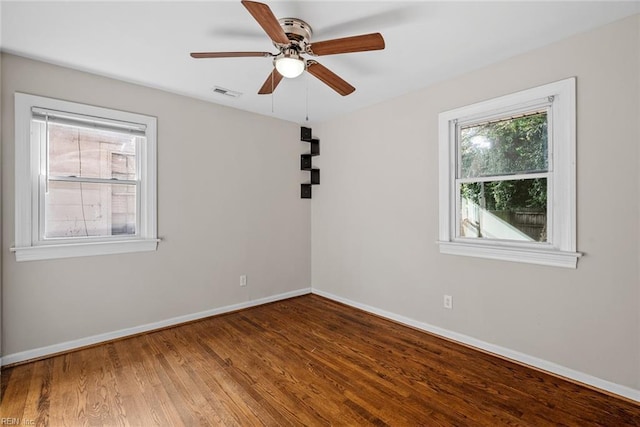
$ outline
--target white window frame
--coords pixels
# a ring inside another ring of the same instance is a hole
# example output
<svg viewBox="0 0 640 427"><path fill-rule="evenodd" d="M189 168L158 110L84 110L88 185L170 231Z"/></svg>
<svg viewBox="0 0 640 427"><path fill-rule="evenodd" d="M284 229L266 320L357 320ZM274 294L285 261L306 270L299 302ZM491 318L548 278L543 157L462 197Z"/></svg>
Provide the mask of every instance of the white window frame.
<svg viewBox="0 0 640 427"><path fill-rule="evenodd" d="M158 242L157 233L157 122L155 117L21 93L15 93L15 246L10 249L15 252L17 261L25 261L148 251L156 251ZM139 144L137 152L137 164L139 168L137 183L138 191L137 232L135 236L109 236L90 238L42 239L39 230L43 220L42 173L45 169L42 142L32 130L32 108L39 108L99 119L136 124L145 129L145 144Z"/></svg>
<svg viewBox="0 0 640 427"><path fill-rule="evenodd" d="M576 84L575 77L455 109L439 114L439 247L441 253L571 268L577 268L577 261L581 254L576 251ZM463 124L505 118L542 105L548 105L549 153L549 167L547 187L548 195L548 242L521 242L510 240L495 240L458 237L456 232L459 219L456 185L458 141L459 127Z"/></svg>

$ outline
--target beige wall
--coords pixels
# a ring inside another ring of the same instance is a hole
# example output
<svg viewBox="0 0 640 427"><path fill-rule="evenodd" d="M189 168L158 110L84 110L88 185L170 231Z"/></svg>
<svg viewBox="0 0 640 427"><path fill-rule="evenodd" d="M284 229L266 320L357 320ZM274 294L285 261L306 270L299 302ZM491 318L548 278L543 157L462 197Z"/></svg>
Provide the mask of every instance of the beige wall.
<svg viewBox="0 0 640 427"><path fill-rule="evenodd" d="M3 354L8 355L70 341L310 287L310 203L299 198L299 185L306 177L299 170L299 154L304 150L296 124L266 117L5 54L2 58L2 226ZM159 235L164 239L156 252L17 263L9 250L14 238L14 185L13 94L17 91L150 115L158 117L158 165ZM248 287L239 287L240 274L248 274Z"/></svg>
<svg viewBox="0 0 640 427"><path fill-rule="evenodd" d="M639 86L640 18L636 16L532 52L314 127L322 142L322 155L315 161L322 171L322 185L314 189L312 212L312 281L314 289L541 359L631 388L640 389L639 196ZM443 111L573 76L577 76L578 158L577 201L578 249L585 254L575 270L487 260L440 254L436 242L438 235L438 114ZM443 309L443 294L453 295L453 310Z"/></svg>

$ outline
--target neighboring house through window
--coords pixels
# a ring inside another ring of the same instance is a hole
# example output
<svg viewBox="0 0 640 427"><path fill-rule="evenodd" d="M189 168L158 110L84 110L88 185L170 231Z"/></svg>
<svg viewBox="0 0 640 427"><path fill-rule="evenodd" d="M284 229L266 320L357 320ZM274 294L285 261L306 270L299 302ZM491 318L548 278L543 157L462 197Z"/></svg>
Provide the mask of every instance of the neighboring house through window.
<svg viewBox="0 0 640 427"><path fill-rule="evenodd" d="M14 249L17 261L155 250L157 245L156 218L156 119L152 117L36 96L16 93L16 244Z"/></svg>
<svg viewBox="0 0 640 427"><path fill-rule="evenodd" d="M576 253L575 184L575 79L571 78L558 82L442 113L439 117L440 137L440 249L442 253L490 258L575 268L580 254Z"/></svg>

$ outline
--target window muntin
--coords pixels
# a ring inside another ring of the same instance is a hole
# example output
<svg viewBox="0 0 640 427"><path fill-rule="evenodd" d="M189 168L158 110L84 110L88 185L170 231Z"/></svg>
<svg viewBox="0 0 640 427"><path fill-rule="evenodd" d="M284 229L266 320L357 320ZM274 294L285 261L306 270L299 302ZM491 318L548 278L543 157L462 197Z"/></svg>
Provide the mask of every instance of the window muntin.
<svg viewBox="0 0 640 427"><path fill-rule="evenodd" d="M16 242L13 250L18 261L145 251L156 249L158 241L156 227L156 119L152 117L25 94L15 93L16 151Z"/></svg>

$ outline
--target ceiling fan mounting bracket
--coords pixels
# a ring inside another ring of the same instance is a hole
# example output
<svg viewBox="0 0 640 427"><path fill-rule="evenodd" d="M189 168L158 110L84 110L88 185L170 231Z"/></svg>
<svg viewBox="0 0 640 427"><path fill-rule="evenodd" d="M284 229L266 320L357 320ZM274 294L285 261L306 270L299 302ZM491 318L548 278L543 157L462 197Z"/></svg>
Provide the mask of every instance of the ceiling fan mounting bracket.
<svg viewBox="0 0 640 427"><path fill-rule="evenodd" d="M284 47L289 47L297 50L297 51L302 53L306 51L307 47L310 43L310 40L313 33L311 26L303 20L296 18L280 18L278 21L290 42L289 46L284 46L274 42L274 44L278 49L282 49Z"/></svg>

